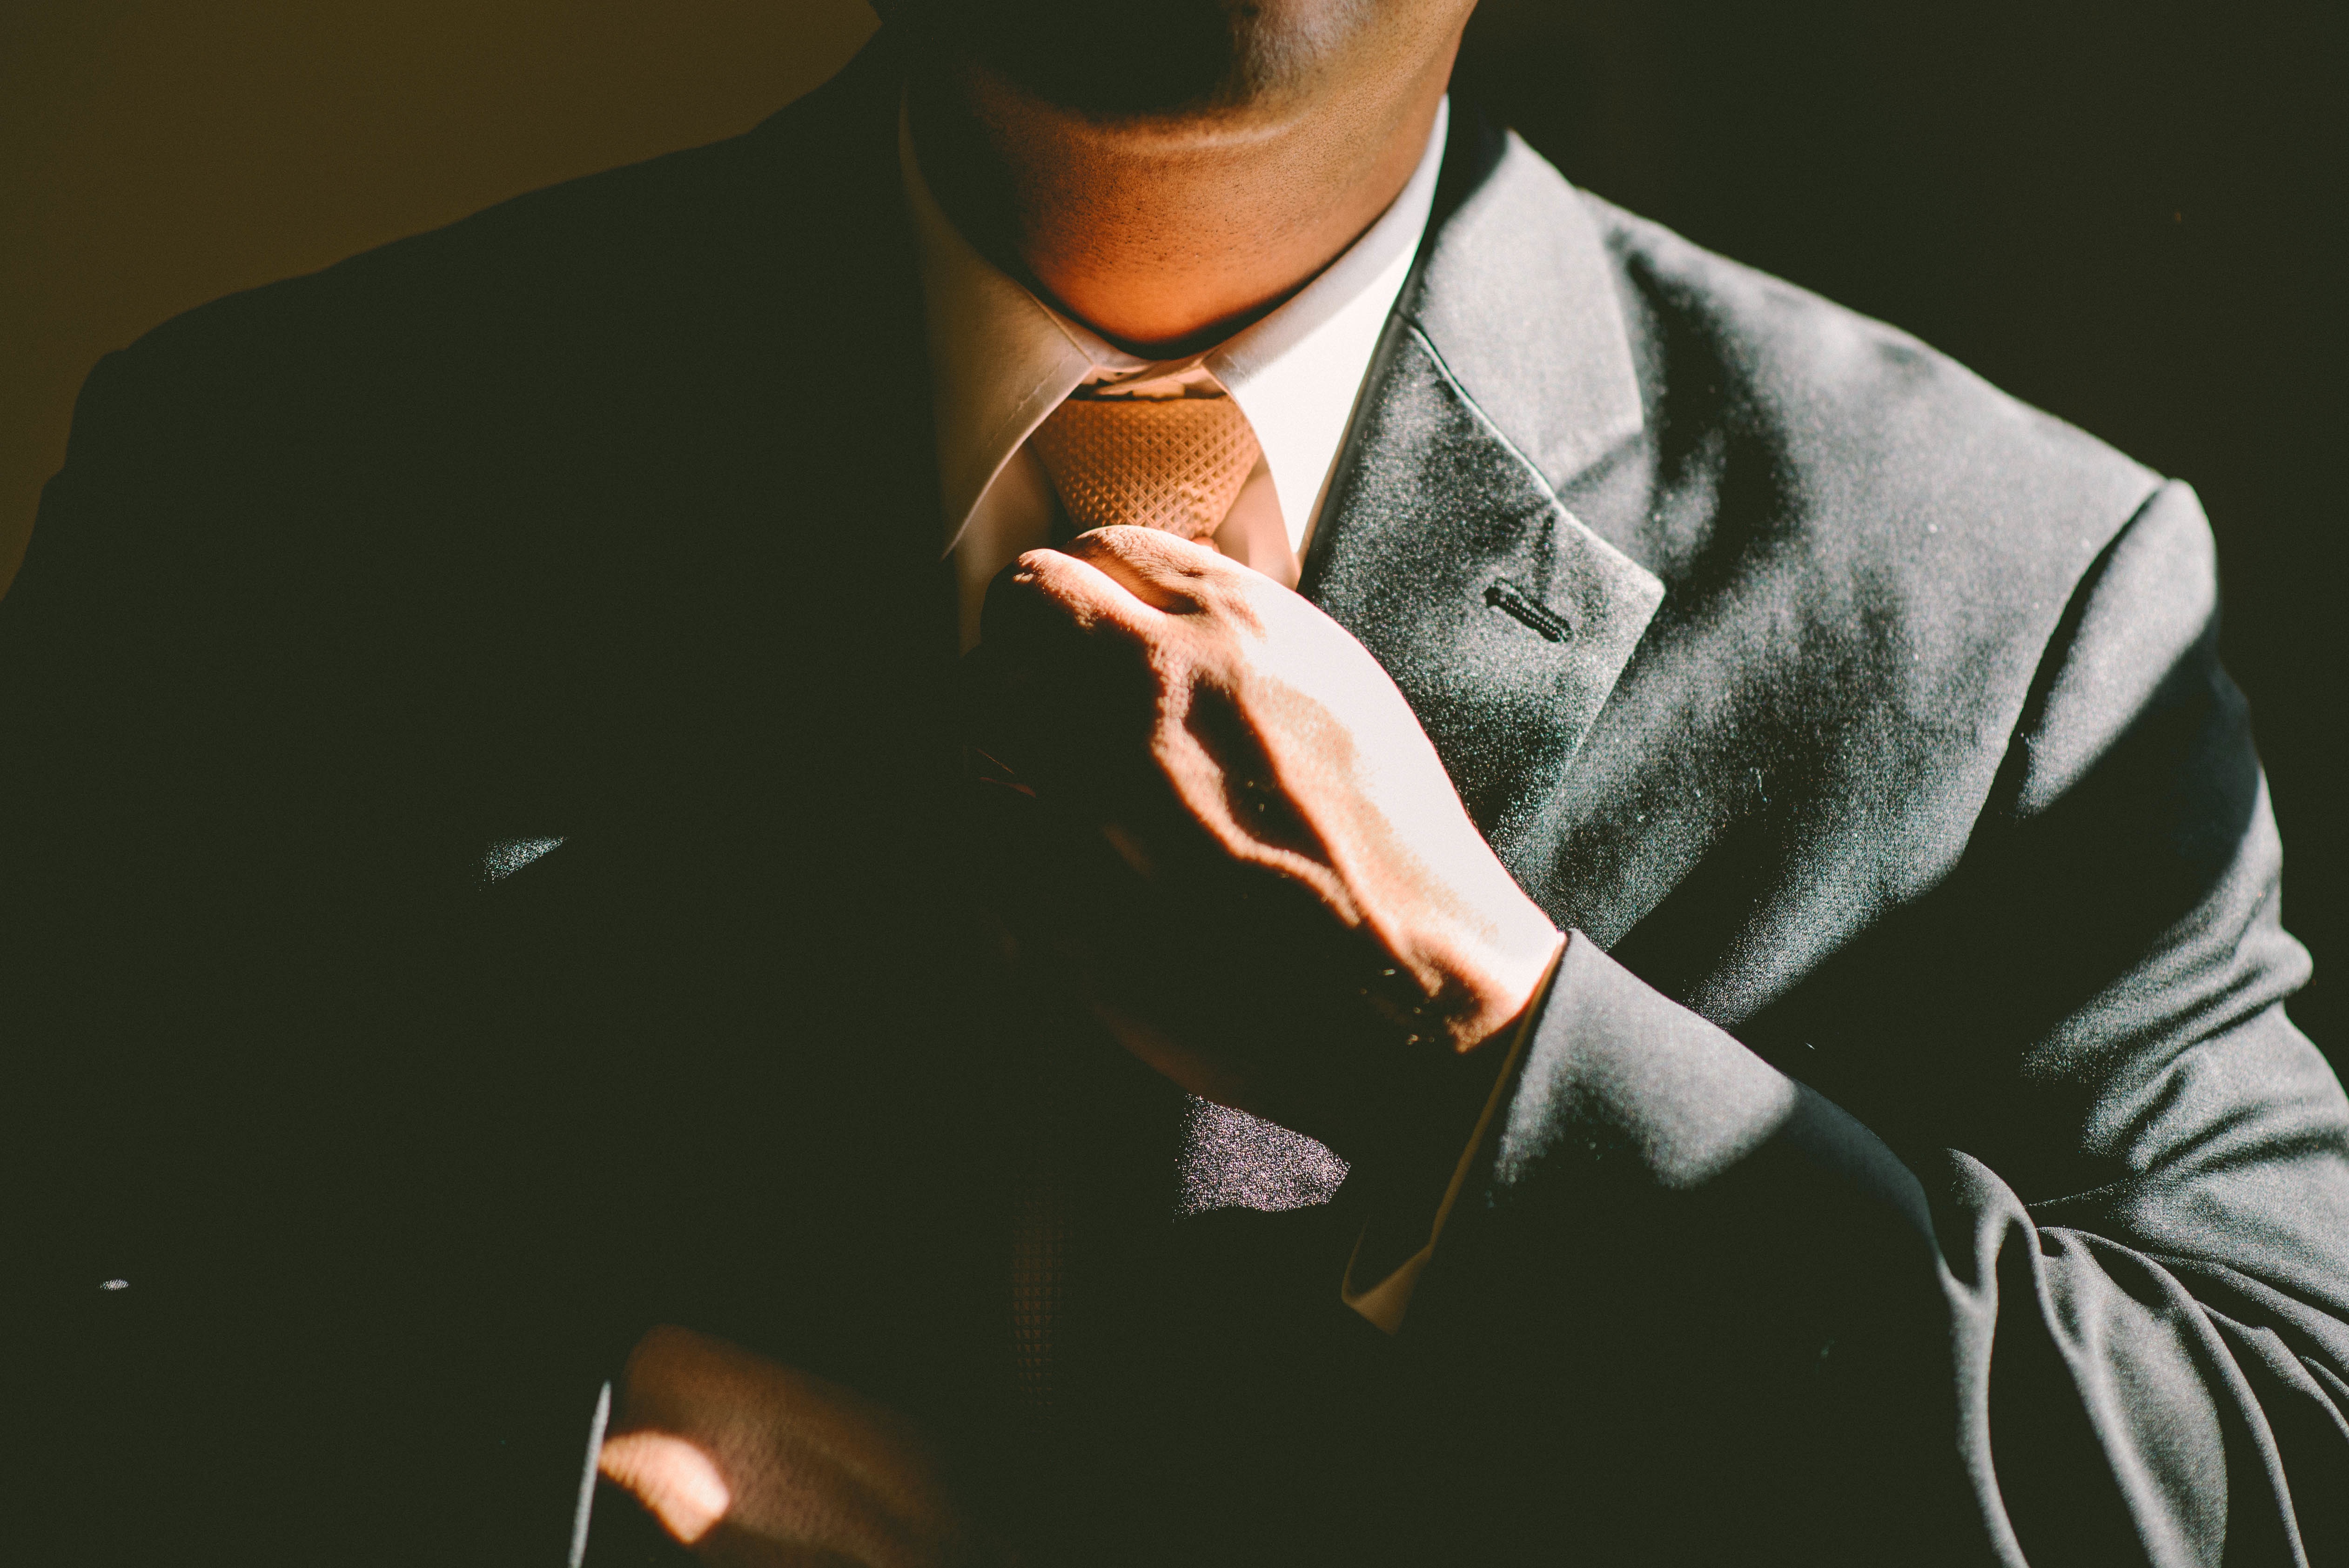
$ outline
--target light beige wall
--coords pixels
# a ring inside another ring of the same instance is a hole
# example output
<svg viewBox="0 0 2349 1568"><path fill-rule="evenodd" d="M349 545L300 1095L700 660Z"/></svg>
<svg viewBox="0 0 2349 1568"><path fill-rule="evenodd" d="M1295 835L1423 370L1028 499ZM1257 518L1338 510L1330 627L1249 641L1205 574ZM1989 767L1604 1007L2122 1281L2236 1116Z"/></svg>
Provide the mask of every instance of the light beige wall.
<svg viewBox="0 0 2349 1568"><path fill-rule="evenodd" d="M738 132L833 73L875 26L862 0L672 0L657 5L579 0L31 0L0 6L0 585L13 575L33 521L40 487L61 461L73 397L95 359L177 313L226 293L305 271L541 185Z"/></svg>

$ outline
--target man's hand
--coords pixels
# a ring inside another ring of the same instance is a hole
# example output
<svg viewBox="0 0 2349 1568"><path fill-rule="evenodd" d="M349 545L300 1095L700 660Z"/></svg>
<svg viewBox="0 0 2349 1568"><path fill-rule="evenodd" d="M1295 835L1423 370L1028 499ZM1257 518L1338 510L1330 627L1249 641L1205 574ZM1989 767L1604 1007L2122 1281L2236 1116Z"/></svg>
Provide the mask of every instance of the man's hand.
<svg viewBox="0 0 2349 1568"><path fill-rule="evenodd" d="M1477 830L1403 696L1366 649L1304 599L1207 548L1141 528L1110 527L1022 557L990 591L973 706L972 744L1037 799L1040 832L1021 849L1027 861L1081 861L1088 839L1102 867L1053 890L1049 869L1027 872L1047 891L1008 914L1026 963L1055 985L1074 985L1130 1049L1192 1091L1281 1120L1353 1155L1386 1141L1451 1063L1494 1037L1526 1006L1557 945L1558 932L1505 871Z"/></svg>
<svg viewBox="0 0 2349 1568"><path fill-rule="evenodd" d="M928 1568L1006 1563L1008 1556L983 1544L946 1486L937 1457L913 1422L845 1388L719 1340L666 1326L650 1332L630 1356L614 1430L604 1445L599 1468L706 1562L730 1568Z"/></svg>

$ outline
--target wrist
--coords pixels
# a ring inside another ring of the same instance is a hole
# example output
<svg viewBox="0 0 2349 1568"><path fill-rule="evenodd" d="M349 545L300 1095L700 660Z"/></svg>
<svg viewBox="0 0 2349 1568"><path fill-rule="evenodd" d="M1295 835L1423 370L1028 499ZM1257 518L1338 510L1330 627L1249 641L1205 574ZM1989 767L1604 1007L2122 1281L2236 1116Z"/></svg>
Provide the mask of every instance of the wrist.
<svg viewBox="0 0 2349 1568"><path fill-rule="evenodd" d="M1440 1190L1475 1131L1515 1045L1546 996L1548 980L1567 937L1542 922L1547 936L1522 974L1495 980L1483 994L1474 1026L1456 1015L1448 1038L1422 1039L1412 1036L1391 1072L1375 1076L1381 1079L1377 1102L1361 1119L1361 1156L1377 1171L1414 1184L1431 1173Z"/></svg>
<svg viewBox="0 0 2349 1568"><path fill-rule="evenodd" d="M1426 1102L1424 1118L1417 1135L1401 1130L1381 1160L1357 1171L1366 1213L1340 1291L1346 1303L1389 1334L1397 1331L1415 1282L1419 1259L1435 1244L1508 1092L1509 1082L1546 1001L1566 939L1562 935L1511 1026L1473 1049L1457 1053Z"/></svg>
<svg viewBox="0 0 2349 1568"><path fill-rule="evenodd" d="M1437 1033L1455 1055L1464 1057L1484 1051L1495 1040L1507 1037L1541 991L1565 938L1564 934L1512 884L1517 902L1504 917L1460 944L1461 961L1452 965L1431 1012L1442 1018Z"/></svg>

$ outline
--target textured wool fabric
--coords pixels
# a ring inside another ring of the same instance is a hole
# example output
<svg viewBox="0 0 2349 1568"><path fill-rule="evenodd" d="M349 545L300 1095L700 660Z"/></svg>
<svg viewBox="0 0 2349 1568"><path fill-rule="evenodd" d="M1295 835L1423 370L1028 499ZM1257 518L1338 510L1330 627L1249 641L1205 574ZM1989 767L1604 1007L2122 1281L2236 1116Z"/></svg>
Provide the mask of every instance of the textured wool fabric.
<svg viewBox="0 0 2349 1568"><path fill-rule="evenodd" d="M1133 524L1167 531L1187 540L1205 540L1220 525L1261 454L1257 440L1235 399L1222 397L1069 398L1030 437L1078 531L1119 524Z"/></svg>
<svg viewBox="0 0 2349 1568"><path fill-rule="evenodd" d="M568 1529L582 1437L615 1345L663 1320L721 1335L919 1415L1035 1564L1442 1562L2303 1564L2349 1556L2349 1103L2283 1008L2309 965L2280 922L2282 855L2242 700L2218 662L2212 541L2193 492L1989 387L1914 339L1733 263L1581 192L1458 100L1437 207L1334 472L1300 584L1392 672L1505 864L1572 939L1496 1129L1393 1340L1335 1299L1374 1171L1359 1161L1330 1203L1177 1212L1191 1108L1048 987L1011 983L967 870L1008 859L961 767L933 430L903 377L926 352L894 140L903 74L885 36L845 77L741 138L556 189L172 322L96 369L0 626L0 1019L15 1075L1 1131L19 1427L44 1439L22 1462L10 1561L385 1562L550 1562ZM1044 1143L1076 1180L1049 1421L1026 1419L1005 1314L1018 1181ZM1316 1027L1270 962L1245 976L1286 1026Z"/></svg>
<svg viewBox="0 0 2349 1568"><path fill-rule="evenodd" d="M1174 1206L1177 1215L1201 1214L1225 1208L1278 1212L1327 1203L1334 1198L1350 1171L1347 1162L1317 1140L1241 1110L1188 1096L1178 1159Z"/></svg>

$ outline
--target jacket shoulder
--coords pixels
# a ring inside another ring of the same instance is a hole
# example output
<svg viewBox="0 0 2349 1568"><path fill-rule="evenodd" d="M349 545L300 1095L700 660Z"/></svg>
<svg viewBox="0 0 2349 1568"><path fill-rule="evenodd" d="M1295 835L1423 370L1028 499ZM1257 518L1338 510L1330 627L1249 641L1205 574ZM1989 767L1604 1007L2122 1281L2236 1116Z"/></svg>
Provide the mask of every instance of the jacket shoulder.
<svg viewBox="0 0 2349 1568"><path fill-rule="evenodd" d="M1800 526L1822 549L1918 552L1942 535L2018 566L2035 558L2067 581L2084 568L2161 484L2161 476L2067 422L2029 406L1909 334L1699 246L1671 230L1584 194L1618 266L1651 428L1667 467L1712 441L1744 447L1767 465L1778 521Z"/></svg>

